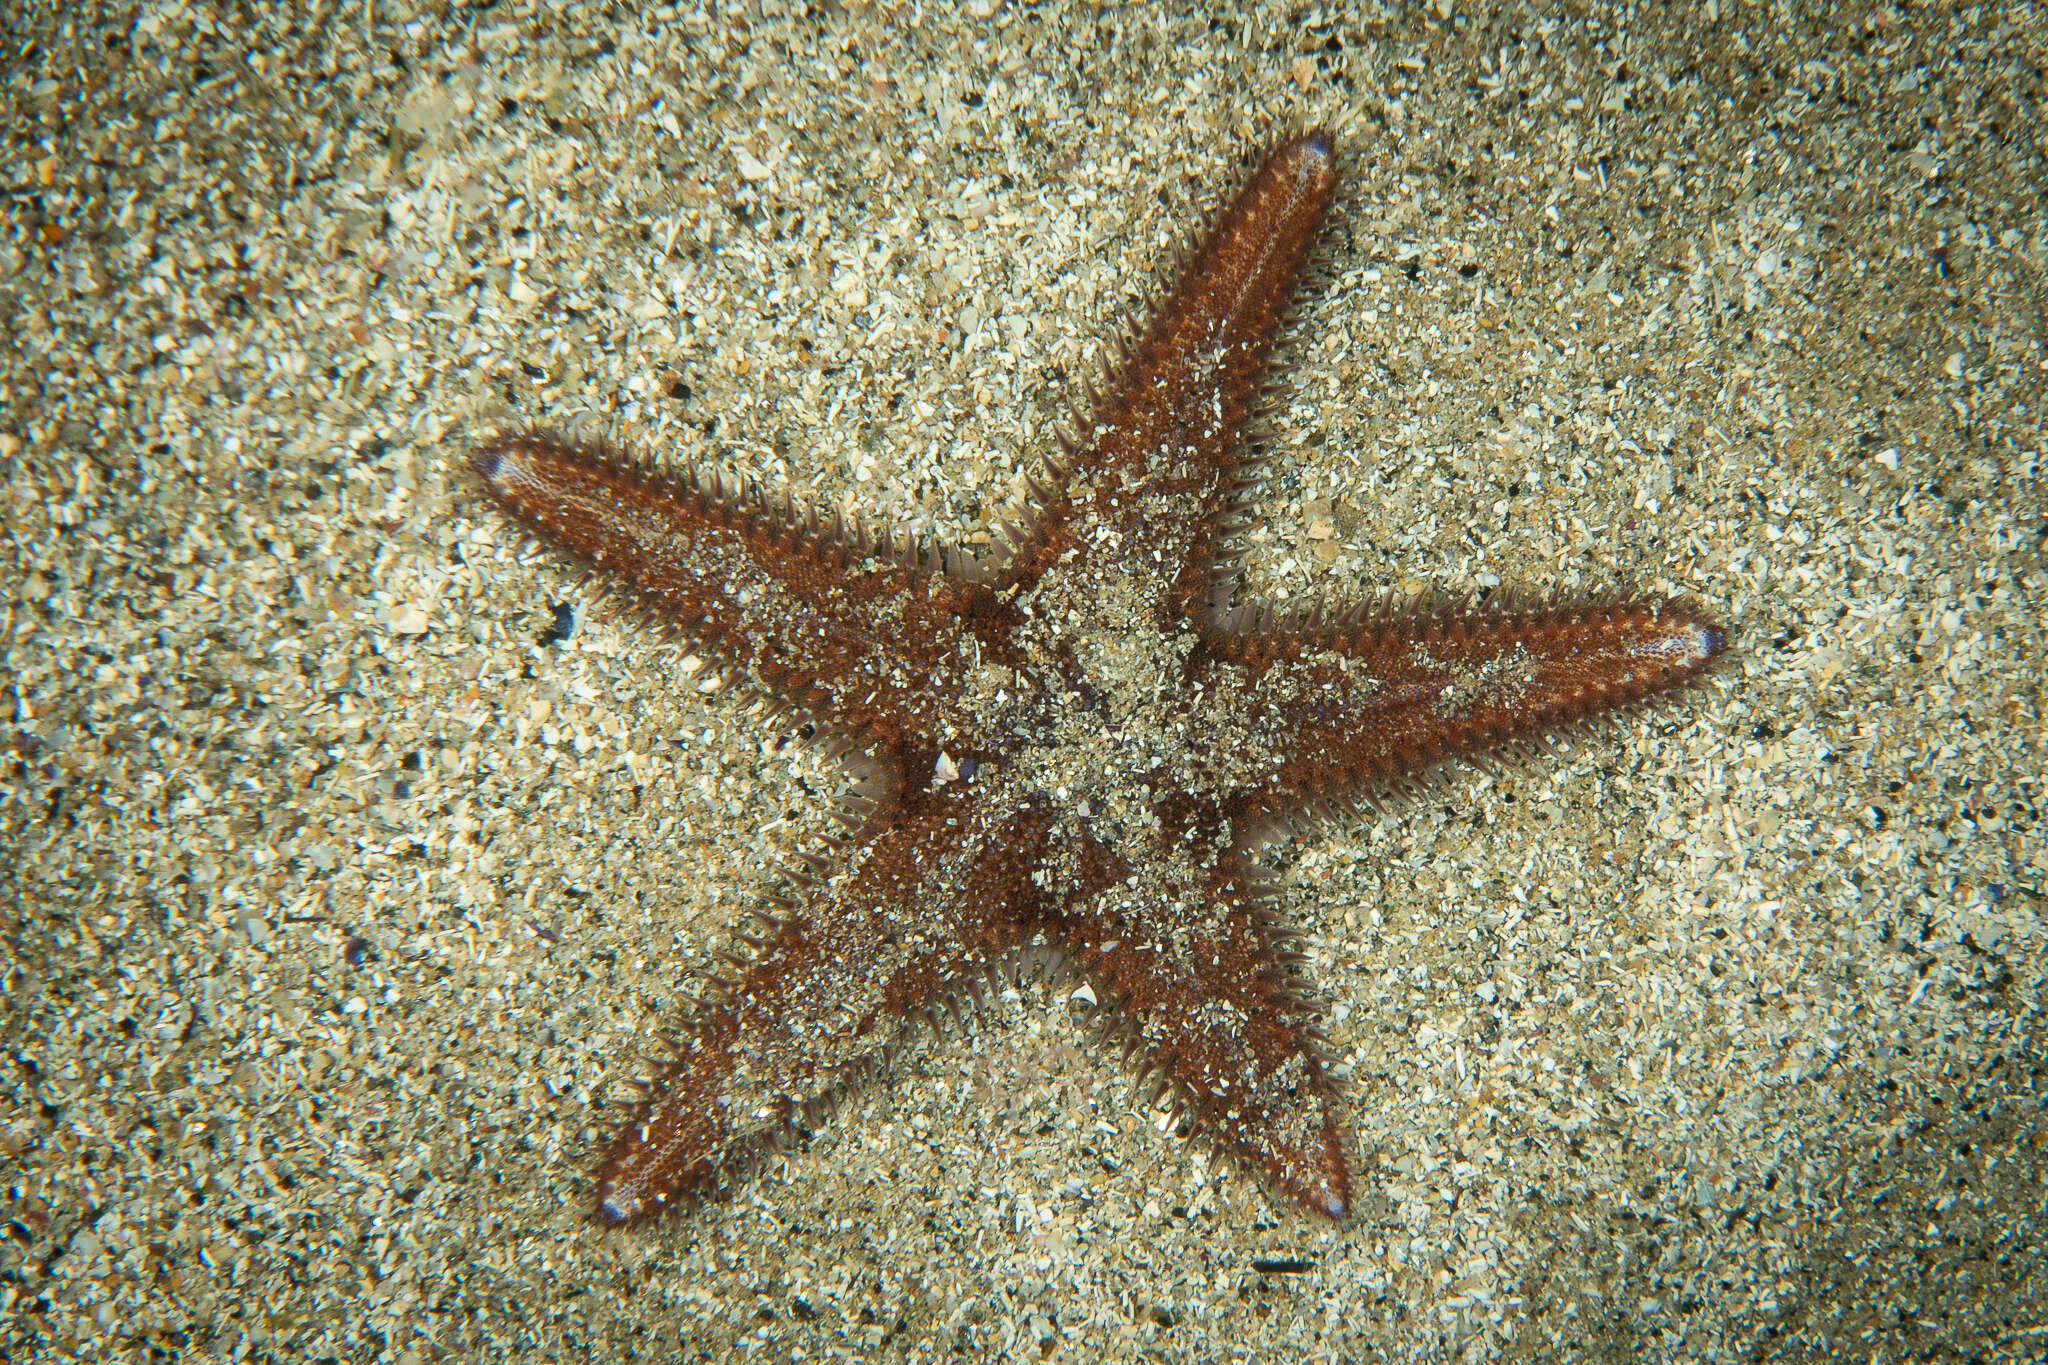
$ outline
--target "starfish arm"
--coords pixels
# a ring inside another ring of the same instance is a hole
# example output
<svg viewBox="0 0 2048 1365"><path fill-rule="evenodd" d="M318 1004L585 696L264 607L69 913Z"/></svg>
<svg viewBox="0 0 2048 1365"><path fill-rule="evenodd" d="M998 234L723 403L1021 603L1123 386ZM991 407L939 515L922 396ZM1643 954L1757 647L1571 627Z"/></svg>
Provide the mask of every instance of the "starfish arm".
<svg viewBox="0 0 2048 1365"><path fill-rule="evenodd" d="M704 473L676 483L629 464L536 435L494 439L477 452L472 466L501 513L549 547L598 572L608 589L713 652L727 665L748 669L776 695L834 726L859 746L898 750L946 719L933 700L957 695L976 654L968 619L991 610L991 598L966 561L914 563L911 554L864 554L857 538L821 528L816 522Z"/></svg>
<svg viewBox="0 0 2048 1365"><path fill-rule="evenodd" d="M1341 1220L1351 1209L1349 1165L1342 1146L1337 1101L1319 1050L1318 1014L1290 969L1289 937L1274 925L1269 893L1238 858L1226 853L1204 869L1176 859L1140 864L1154 869L1123 879L1090 899L1083 911L1051 927L1102 1001L1111 1040L1119 1039L1138 1070L1209 1142L1270 1178L1276 1188L1313 1210Z"/></svg>
<svg viewBox="0 0 2048 1365"><path fill-rule="evenodd" d="M1283 756L1237 797L1237 809L1249 816L1281 816L1306 804L1393 783L1443 761L1498 748L1641 702L1699 676L1727 646L1720 625L1685 604L1653 600L1489 614L1450 613L1298 630L1253 630L1217 636L1209 642L1220 659L1252 670L1261 715L1247 733L1260 733L1265 752Z"/></svg>
<svg viewBox="0 0 2048 1365"><path fill-rule="evenodd" d="M1212 570L1232 506L1245 492L1238 470L1246 421L1252 415L1273 337L1288 311L1309 249L1333 199L1337 161L1330 135L1317 129L1283 143L1268 152L1185 265L1105 389L1064 489L1051 492L1007 573L1008 582L1026 584L1076 552L1107 565L1143 564L1151 580L1147 594L1156 623L1193 619L1215 597Z"/></svg>
<svg viewBox="0 0 2048 1365"><path fill-rule="evenodd" d="M802 911L776 923L683 1033L671 1064L620 1131L598 1177L597 1214L608 1225L655 1216L683 1194L702 1193L723 1183L753 1156L828 1113L840 1097L882 1067L936 1012L978 996L1022 940L1016 912L1035 913L1031 869L1043 850L1049 820L1026 813L988 820L957 790L915 797L859 863Z"/></svg>

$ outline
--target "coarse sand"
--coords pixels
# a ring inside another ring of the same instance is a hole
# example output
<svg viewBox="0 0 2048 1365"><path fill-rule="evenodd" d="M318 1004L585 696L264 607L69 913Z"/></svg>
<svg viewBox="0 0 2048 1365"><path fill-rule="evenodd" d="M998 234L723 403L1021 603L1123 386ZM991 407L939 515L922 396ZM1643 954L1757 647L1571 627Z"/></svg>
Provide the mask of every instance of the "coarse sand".
<svg viewBox="0 0 2048 1365"><path fill-rule="evenodd" d="M2044 690L2048 16L2036 8L1478 7L933 6L740 0L715 8L30 3L0 19L7 222L0 236L0 1022L0 1356L12 1360L2030 1360L2048 1351L2043 1098ZM1731 658L1685 697L1294 841L1271 860L1326 997L1361 1199L1344 1225L1308 1217L1156 1120L1065 989L1030 983L926 1048L729 1196L619 1234L592 1223L591 1174L629 1082L695 991L723 934L825 828L835 764L506 530L468 484L463 459L483 433L529 423L749 474L865 520L981 547L1183 244L1264 138L1316 122L1336 133L1345 176L1314 290L1289 333L1249 585L1267 595L1688 593L1730 623Z"/></svg>

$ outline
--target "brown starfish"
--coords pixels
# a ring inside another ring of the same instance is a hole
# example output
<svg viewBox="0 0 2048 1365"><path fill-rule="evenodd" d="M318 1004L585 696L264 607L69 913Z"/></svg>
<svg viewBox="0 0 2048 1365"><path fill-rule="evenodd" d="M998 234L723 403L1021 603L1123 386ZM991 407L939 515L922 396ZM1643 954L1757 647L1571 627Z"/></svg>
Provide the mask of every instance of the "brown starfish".
<svg viewBox="0 0 2048 1365"><path fill-rule="evenodd" d="M673 1057L618 1136L597 1182L597 1215L612 1224L657 1214L683 1192L708 1190L875 1072L926 1021L981 994L997 976L1047 961L1085 977L1131 1061L1201 1132L1308 1207L1341 1219L1351 1205L1351 1177L1302 959L1249 855L1308 815L1406 785L1428 767L1604 714L1695 677L1724 648L1721 628L1682 604L1648 600L1515 611L1390 612L1370 605L1285 607L1234 601L1253 467L1244 446L1269 349L1337 182L1332 138L1316 130L1276 146L1259 162L1126 353L1081 436L1034 488L1000 564L865 534L703 471L677 479L538 435L496 438L474 460L500 511L547 545L598 570L630 601L715 653L870 760L845 813L857 834L803 896L768 910L684 1029Z"/></svg>

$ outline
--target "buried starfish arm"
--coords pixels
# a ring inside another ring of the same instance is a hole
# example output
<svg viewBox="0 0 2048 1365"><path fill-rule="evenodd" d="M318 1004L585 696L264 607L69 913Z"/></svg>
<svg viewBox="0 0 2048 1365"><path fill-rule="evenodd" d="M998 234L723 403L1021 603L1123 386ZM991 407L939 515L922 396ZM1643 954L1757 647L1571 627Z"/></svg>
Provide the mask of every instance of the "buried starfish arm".
<svg viewBox="0 0 2048 1365"><path fill-rule="evenodd" d="M1351 1207L1350 1172L1341 1141L1337 1102L1320 1052L1317 1008L1303 996L1289 937L1273 926L1269 894L1242 863L1227 854L1204 869L1175 858L1105 888L1054 931L1101 1001L1107 1041L1119 1045L1160 1099L1178 1110L1206 1140L1266 1178L1279 1192L1326 1217L1345 1218Z"/></svg>
<svg viewBox="0 0 2048 1365"><path fill-rule="evenodd" d="M836 725L858 743L896 745L936 719L932 700L959 694L958 675L975 655L964 619L989 607L986 591L962 573L914 571L907 555L863 554L857 538L759 498L710 473L670 480L623 461L536 435L495 438L478 450L471 464L499 511L546 546L602 574L607 588L708 649L722 665L746 667L777 695Z"/></svg>
<svg viewBox="0 0 2048 1365"><path fill-rule="evenodd" d="M1727 646L1720 625L1685 604L1653 600L1490 614L1445 613L1295 633L1251 631L1214 640L1219 654L1264 674L1255 688L1264 712L1258 729L1269 751L1285 755L1241 800L1240 810L1271 813L1404 780L1446 760L1476 755L1624 708L1681 686L1700 675Z"/></svg>
<svg viewBox="0 0 2048 1365"><path fill-rule="evenodd" d="M853 869L822 889L815 903L773 924L683 1032L670 1062L620 1130L598 1176L597 1215L612 1225L656 1216L682 1195L704 1193L725 1184L755 1155L821 1117L838 1099L886 1063L921 1025L975 997L1019 940L1013 909L1033 896L1029 865L1042 848L1045 822L1019 817L993 826L978 822L958 794L916 798Z"/></svg>

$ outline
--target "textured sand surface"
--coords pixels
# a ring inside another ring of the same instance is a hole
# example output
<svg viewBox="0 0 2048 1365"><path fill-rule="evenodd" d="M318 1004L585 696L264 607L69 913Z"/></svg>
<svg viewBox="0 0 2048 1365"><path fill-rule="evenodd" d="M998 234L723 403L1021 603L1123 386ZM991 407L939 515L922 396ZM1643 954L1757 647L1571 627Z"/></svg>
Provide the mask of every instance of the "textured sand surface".
<svg viewBox="0 0 2048 1365"><path fill-rule="evenodd" d="M1825 23L1731 2L1598 21L1553 9L1384 15L1337 5L1181 20L1141 9L735 4L711 10L313 5L300 15L176 1L134 9L32 5L0 21L7 214L0 242L0 1024L0 1354L10 1359L2026 1359L2048 1350L2043 1082L2047 326L2043 12L1851 10ZM483 431L532 422L793 483L854 514L976 544L1100 368L1102 353L1265 131L1319 121L1336 130L1347 176L1317 291L1294 328L1252 581L1265 593L1689 592L1731 623L1733 657L1689 697L1295 843L1274 860L1328 998L1363 1200L1347 1225L1311 1221L1154 1122L1063 992L1027 985L728 1198L622 1235L592 1226L589 1177L627 1080L782 856L818 835L838 771L503 531L464 482L462 457Z"/></svg>

